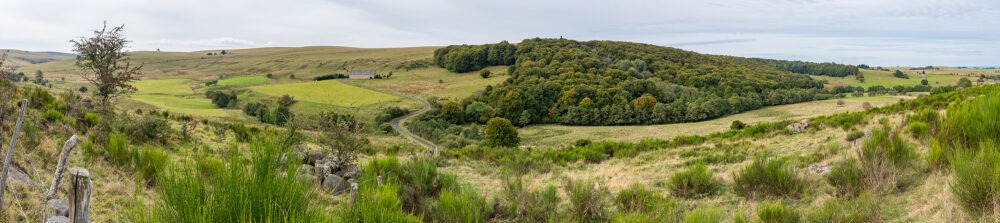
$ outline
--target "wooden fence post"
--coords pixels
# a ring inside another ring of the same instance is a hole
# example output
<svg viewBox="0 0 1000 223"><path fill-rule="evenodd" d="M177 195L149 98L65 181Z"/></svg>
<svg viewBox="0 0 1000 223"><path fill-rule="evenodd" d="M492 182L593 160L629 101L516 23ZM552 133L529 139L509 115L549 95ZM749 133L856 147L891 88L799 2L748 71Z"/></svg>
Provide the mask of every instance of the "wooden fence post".
<svg viewBox="0 0 1000 223"><path fill-rule="evenodd" d="M10 160L16 147L15 147L18 136L20 130L22 125L25 112L28 103L28 99L24 99L21 104L21 108L17 122L10 143L9 147L3 162L2 173L2 177L0 177L0 210L3 210L2 206L3 202L3 196L5 189L9 172L10 164Z"/></svg>
<svg viewBox="0 0 1000 223"><path fill-rule="evenodd" d="M358 185L357 183L351 183L350 186L350 201L352 205L354 205L356 201L356 200Z"/></svg>
<svg viewBox="0 0 1000 223"><path fill-rule="evenodd" d="M92 185L89 175L89 171L83 168L76 167L70 169L70 177L71 188L69 192L69 200L70 204L69 217L71 223L88 223L89 221L88 217L91 191Z"/></svg>
<svg viewBox="0 0 1000 223"><path fill-rule="evenodd" d="M59 157L56 170L50 187L45 196L43 201L48 201L56 197L56 195L62 176L65 171L67 163L68 156L71 150L78 144L79 140L78 135L74 135L65 142L62 150Z"/></svg>

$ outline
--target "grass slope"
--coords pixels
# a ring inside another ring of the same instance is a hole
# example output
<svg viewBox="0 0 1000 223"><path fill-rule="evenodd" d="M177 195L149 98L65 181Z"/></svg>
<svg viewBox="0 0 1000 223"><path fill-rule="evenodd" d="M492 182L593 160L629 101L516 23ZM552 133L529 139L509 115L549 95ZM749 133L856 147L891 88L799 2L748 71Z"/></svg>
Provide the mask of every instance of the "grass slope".
<svg viewBox="0 0 1000 223"><path fill-rule="evenodd" d="M352 86L333 80L321 81L300 83L271 85L251 87L250 89L263 94L278 97L287 94L293 97L297 100L325 104L347 107L357 107L369 105L382 102L401 100L401 98L391 95Z"/></svg>

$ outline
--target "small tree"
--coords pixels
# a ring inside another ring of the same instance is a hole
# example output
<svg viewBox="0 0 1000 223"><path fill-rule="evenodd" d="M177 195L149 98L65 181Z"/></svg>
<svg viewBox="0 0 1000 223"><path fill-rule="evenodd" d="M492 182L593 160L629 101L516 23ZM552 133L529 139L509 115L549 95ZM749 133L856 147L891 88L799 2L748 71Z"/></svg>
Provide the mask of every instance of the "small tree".
<svg viewBox="0 0 1000 223"><path fill-rule="evenodd" d="M958 82L957 87L961 88L965 88L973 86L972 85L972 83L970 79L963 77L961 78L960 78Z"/></svg>
<svg viewBox="0 0 1000 223"><path fill-rule="evenodd" d="M35 82L38 83L42 83L42 82L44 79L43 72L40 70L36 70L35 77Z"/></svg>
<svg viewBox="0 0 1000 223"><path fill-rule="evenodd" d="M521 142L516 129L512 123L507 119L500 117L495 117L488 120L485 132L485 146L496 147L515 147Z"/></svg>
<svg viewBox="0 0 1000 223"><path fill-rule="evenodd" d="M280 107L286 107L290 106L296 102L294 99L294 97L290 96L287 94L285 94L278 98L277 103L279 106Z"/></svg>
<svg viewBox="0 0 1000 223"><path fill-rule="evenodd" d="M487 69L482 69L484 70L481 70L479 74L480 74L481 77L485 79L490 77L491 76L491 72Z"/></svg>
<svg viewBox="0 0 1000 223"><path fill-rule="evenodd" d="M219 53L222 55L226 55L227 53L227 51L225 50L223 50Z"/></svg>
<svg viewBox="0 0 1000 223"><path fill-rule="evenodd" d="M130 41L123 36L124 25L108 29L106 22L102 29L94 31L94 36L89 38L82 37L78 40L72 40L74 51L79 55L75 64L83 70L82 77L98 88L95 93L106 106L111 98L132 93L138 89L130 83L141 78L141 70L144 65L133 66L125 49Z"/></svg>
<svg viewBox="0 0 1000 223"><path fill-rule="evenodd" d="M734 120L731 124L730 129L733 130L741 130L745 128L746 126L746 124L741 121L737 120Z"/></svg>
<svg viewBox="0 0 1000 223"><path fill-rule="evenodd" d="M82 93L86 93L89 89L85 86L81 86L78 90L79 91Z"/></svg>
<svg viewBox="0 0 1000 223"><path fill-rule="evenodd" d="M921 81L921 85L922 85L926 86L930 84L929 83L927 79L922 79Z"/></svg>

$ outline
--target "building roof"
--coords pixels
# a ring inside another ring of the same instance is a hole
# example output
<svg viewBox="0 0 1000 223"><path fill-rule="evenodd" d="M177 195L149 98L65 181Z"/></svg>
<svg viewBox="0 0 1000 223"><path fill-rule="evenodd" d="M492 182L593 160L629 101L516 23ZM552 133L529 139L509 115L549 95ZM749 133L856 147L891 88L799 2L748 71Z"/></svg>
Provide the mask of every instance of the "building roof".
<svg viewBox="0 0 1000 223"><path fill-rule="evenodd" d="M375 75L375 70L351 70L349 73L349 75Z"/></svg>

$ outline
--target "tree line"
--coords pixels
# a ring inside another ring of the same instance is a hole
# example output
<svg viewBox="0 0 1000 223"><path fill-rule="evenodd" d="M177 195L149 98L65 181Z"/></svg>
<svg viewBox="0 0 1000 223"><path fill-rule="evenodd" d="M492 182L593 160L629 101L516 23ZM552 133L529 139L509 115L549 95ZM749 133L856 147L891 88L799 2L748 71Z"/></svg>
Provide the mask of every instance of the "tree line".
<svg viewBox="0 0 1000 223"><path fill-rule="evenodd" d="M433 59L436 65L447 69L450 71L459 73L479 70L488 66L503 65L509 65L514 64L517 50L516 46L505 41L496 44L474 45L454 45L435 50Z"/></svg>

